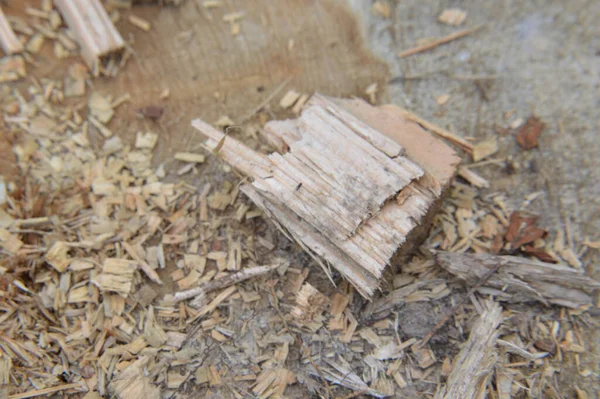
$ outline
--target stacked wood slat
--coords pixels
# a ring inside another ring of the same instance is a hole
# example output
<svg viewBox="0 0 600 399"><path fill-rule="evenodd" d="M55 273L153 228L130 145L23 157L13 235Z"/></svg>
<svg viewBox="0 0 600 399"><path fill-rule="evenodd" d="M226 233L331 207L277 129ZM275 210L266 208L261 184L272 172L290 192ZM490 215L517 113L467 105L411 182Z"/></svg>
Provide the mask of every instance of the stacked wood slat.
<svg viewBox="0 0 600 399"><path fill-rule="evenodd" d="M265 155L255 152L200 120L193 121L192 125L209 138L204 146L253 179L253 183L243 185L240 189L277 222L279 227L317 259L333 266L354 285L363 296L370 297L377 288L385 267L390 264L399 247L418 241L414 232L426 229L428 218L453 176L458 159L452 150L415 125L406 121L392 108L377 109L359 100L338 103L318 94L311 98L299 119L269 122L265 127L267 138L279 152ZM435 160L428 159L429 151L438 154Z"/></svg>
<svg viewBox="0 0 600 399"><path fill-rule="evenodd" d="M56 0L56 5L75 34L78 42L81 47L82 55L88 66L94 71L98 71L102 59L114 53L118 53L124 48L125 44L121 36L114 26L101 3L97 0L80 0L76 1L62 0Z"/></svg>

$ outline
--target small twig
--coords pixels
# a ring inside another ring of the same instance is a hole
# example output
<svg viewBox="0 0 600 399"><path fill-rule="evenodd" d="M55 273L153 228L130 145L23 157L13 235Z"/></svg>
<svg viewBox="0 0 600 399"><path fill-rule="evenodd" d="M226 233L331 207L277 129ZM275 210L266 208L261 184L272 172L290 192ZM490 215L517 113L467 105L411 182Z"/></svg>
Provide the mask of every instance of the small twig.
<svg viewBox="0 0 600 399"><path fill-rule="evenodd" d="M485 25L479 25L472 28L465 29L435 40L429 43L412 48L399 53L397 55L401 58L409 56L429 50L438 46L469 35L481 29Z"/></svg>
<svg viewBox="0 0 600 399"><path fill-rule="evenodd" d="M185 300L217 290L266 273L279 267L282 264L271 264L273 265L259 266L245 269L237 273L209 282L200 285L200 286L190 289L174 293L165 298L165 301L171 303L171 302L176 303Z"/></svg>
<svg viewBox="0 0 600 399"><path fill-rule="evenodd" d="M30 398L43 395L46 396L56 392L59 392L65 390L77 388L82 388L81 383L70 383L72 384L67 384L59 386L53 387L37 390L33 390L26 392L12 395L8 396L8 399L23 399Z"/></svg>
<svg viewBox="0 0 600 399"><path fill-rule="evenodd" d="M473 80L478 81L495 80L499 78L499 76L497 75L464 75L457 74L453 75L449 75L449 77L454 79L461 80Z"/></svg>
<svg viewBox="0 0 600 399"><path fill-rule="evenodd" d="M40 217L25 219L18 219L13 222L14 227L15 226L22 227L28 227L42 225L47 223L51 223L51 221L49 217L45 216L44 217Z"/></svg>
<svg viewBox="0 0 600 399"><path fill-rule="evenodd" d="M404 118L405 118L420 125L427 130L441 137L446 139L459 146L464 150L470 154L474 153L473 152L473 145L467 141L440 127L403 108L397 107L401 112Z"/></svg>
<svg viewBox="0 0 600 399"><path fill-rule="evenodd" d="M502 263L498 263L488 272L468 291L467 295L463 296L451 309L433 328L421 341L417 346L422 347L427 344L432 337L436 334L438 330L446 324L453 316L458 309L462 305L469 300L470 296L474 294L482 285L486 283L489 279L502 265Z"/></svg>
<svg viewBox="0 0 600 399"><path fill-rule="evenodd" d="M258 112L270 102L287 84L291 81L292 77L290 77L285 80L266 97L261 103L245 116L241 119L239 123L242 124L248 120Z"/></svg>
<svg viewBox="0 0 600 399"><path fill-rule="evenodd" d="M470 164L461 165L466 168L475 168L488 165L490 164L494 164L500 166L505 166L506 162L507 161L503 158L493 158L495 159L490 159Z"/></svg>
<svg viewBox="0 0 600 399"><path fill-rule="evenodd" d="M403 82L401 81L416 80L423 79L434 75L447 72L448 68L444 68L436 70L428 71L420 73L395 77L389 80L387 84L393 84Z"/></svg>

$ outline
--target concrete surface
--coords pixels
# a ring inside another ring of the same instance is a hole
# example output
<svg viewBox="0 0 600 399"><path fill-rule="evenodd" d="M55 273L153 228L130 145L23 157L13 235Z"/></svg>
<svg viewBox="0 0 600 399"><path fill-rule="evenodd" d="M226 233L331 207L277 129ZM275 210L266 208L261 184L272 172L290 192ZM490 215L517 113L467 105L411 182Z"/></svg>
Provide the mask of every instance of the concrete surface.
<svg viewBox="0 0 600 399"><path fill-rule="evenodd" d="M541 223L551 231L565 228L565 222L570 224L575 250L580 251L585 237L595 240L600 238L600 121L598 109L600 102L600 2L587 0L559 1L485 1L413 0L391 1L392 18L385 19L372 13L370 1L348 0L361 17L368 43L375 53L389 63L394 78L389 87L389 100L402 105L462 136L473 137L477 142L494 135L498 136L501 150L495 157L512 157L521 168L513 175L494 165L478 168L479 172L492 181L492 190L506 191L515 206L519 206L527 194L543 190L543 195L528 208L541 215ZM438 23L436 18L445 8L458 7L469 12L463 28L485 23L484 29L470 36L426 52L401 59L396 56L397 52L413 47L419 39L443 36L459 29ZM540 140L540 148L526 153L517 146L513 134L499 134L500 128L506 128L518 117L525 119L533 113L547 123ZM591 328L584 332L592 350L582 357L582 366L591 367L598 374L600 330ZM567 387L576 384L593 388L587 392L593 397L597 384L597 375L586 379L574 372L561 374L559 378ZM583 257L587 271L596 278L600 277L599 250L588 250ZM473 80L456 78L457 75L483 75L497 79L487 81L484 96ZM437 105L436 96L450 94L450 100L443 106ZM505 121L505 112L515 112L512 117ZM426 75L418 79L410 79L419 75Z"/></svg>

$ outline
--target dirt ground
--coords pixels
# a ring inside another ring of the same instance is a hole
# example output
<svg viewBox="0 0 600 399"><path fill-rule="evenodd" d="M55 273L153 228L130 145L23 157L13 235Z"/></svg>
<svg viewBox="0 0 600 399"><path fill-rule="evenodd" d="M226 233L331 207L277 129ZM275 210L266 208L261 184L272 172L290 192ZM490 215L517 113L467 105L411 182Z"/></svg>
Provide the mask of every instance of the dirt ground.
<svg viewBox="0 0 600 399"><path fill-rule="evenodd" d="M118 118L124 125L111 128L130 141L139 129L157 130L161 132L155 163L168 162L174 152L195 147L200 138L189 126L189 121L197 116L212 123L225 113L240 124L281 85L304 92L318 91L337 96L362 96L366 87L377 82L379 101L397 103L454 132L477 142L494 135L499 138L500 151L494 158L513 158L516 174L495 163L476 169L493 184L489 191L504 191L518 207L530 193L543 192L528 208L541 215L541 224L551 230L569 228L577 251L584 239L598 240L600 227L600 148L598 108L600 104L600 2L591 0L555 1L506 1L489 2L438 0L424 2L417 0L389 1L392 13L389 19L373 14L369 0L257 1L225 1L228 12L247 10L239 36L232 37L229 25L220 20L220 14L207 15L195 0L189 0L180 8L137 7L134 12L152 22L153 29L145 34L123 21L116 24L121 34L132 41L135 57L116 78L93 81L99 92L130 92L133 101L118 108ZM437 23L440 11L455 6L468 11L466 27L484 23L484 28L471 36L408 58L398 59L397 52L414 46L419 39L442 36L458 29ZM600 330L591 328L584 332L591 350L581 356L582 366L593 370L596 374L585 379L575 371L558 375L562 385L583 387L594 398L600 370ZM512 134L503 132L518 118L526 119L534 113L547 125L540 139L540 148L532 151L520 151ZM424 335L444 311L421 305L403 309L398 315L412 335ZM207 181L221 181L232 176L224 173L221 165L210 157L200 174L188 178L199 187ZM136 117L137 108L153 104L167 107L159 125ZM600 251L590 250L582 255L587 272L600 279ZM62 76L61 63L41 53L40 74ZM7 14L21 12L23 3L12 1L4 9ZM161 102L159 95L167 86L172 94L168 102ZM435 99L442 94L450 94L448 103L439 106ZM327 291L328 281L310 281L318 288ZM309 263L307 255L295 254L296 263ZM306 391L292 391L288 397L302 397ZM287 116L273 108L273 117Z"/></svg>
<svg viewBox="0 0 600 399"><path fill-rule="evenodd" d="M507 191L515 203L521 202L527 194L541 190L544 194L533 203L530 209L541 215L542 224L550 228L563 228L569 223L574 242L579 243L586 237L597 237L600 228L600 146L598 108L600 104L600 26L595 22L600 14L600 3L593 1L499 1L495 2L455 1L423 1L413 0L392 2L392 18L387 20L376 17L370 11L370 3L360 0L350 0L351 5L361 17L369 47L390 65L393 79L389 87L389 99L408 108L462 136L472 137L479 141L494 135L500 137L501 157L511 156L520 167L518 173L510 174L498 167L491 165L480 170L492 183L491 190ZM484 29L470 37L424 53L401 59L396 56L398 52L413 46L419 39L446 35L454 29L435 22L439 12L450 7L459 7L468 11L467 25L485 24ZM513 118L526 118L533 113L546 123L538 151L520 152L512 135L498 134L498 129L509 126L503 115L510 110L514 112ZM600 333L596 328L585 332L593 349L582 360L598 374ZM584 256L586 270L596 278L600 276L599 251L591 251ZM566 385L576 383L590 387L597 385L597 379L587 381L576 375L561 375ZM465 78L479 75L495 78L481 91L473 81ZM450 94L450 99L443 107L436 104L436 96Z"/></svg>

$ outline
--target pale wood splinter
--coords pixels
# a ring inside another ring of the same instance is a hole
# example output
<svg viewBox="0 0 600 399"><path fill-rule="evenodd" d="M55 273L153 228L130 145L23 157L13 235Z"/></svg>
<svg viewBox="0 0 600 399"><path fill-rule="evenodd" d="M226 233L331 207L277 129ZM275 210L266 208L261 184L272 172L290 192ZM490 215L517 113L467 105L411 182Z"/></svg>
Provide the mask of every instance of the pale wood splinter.
<svg viewBox="0 0 600 399"><path fill-rule="evenodd" d="M1 8L0 9L0 46L6 55L9 55L21 52L23 51L23 46L14 32L10 25Z"/></svg>

